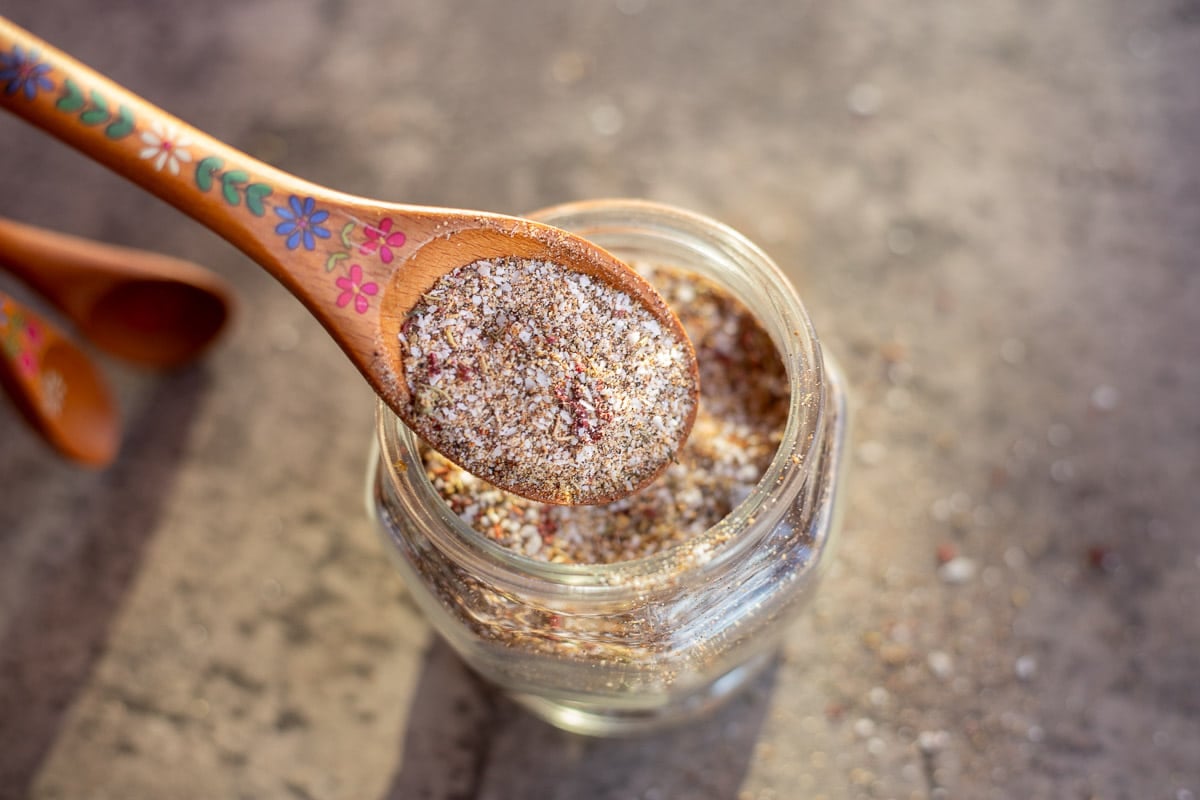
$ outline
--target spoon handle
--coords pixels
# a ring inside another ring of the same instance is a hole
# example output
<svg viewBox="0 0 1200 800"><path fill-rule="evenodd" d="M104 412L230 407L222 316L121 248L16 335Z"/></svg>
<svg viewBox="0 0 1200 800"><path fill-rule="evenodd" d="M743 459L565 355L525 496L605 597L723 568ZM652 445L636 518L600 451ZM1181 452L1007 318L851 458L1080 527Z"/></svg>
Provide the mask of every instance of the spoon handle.
<svg viewBox="0 0 1200 800"><path fill-rule="evenodd" d="M270 208L283 192L309 194L315 188L227 146L156 107L8 21L0 17L0 105L60 139L200 221L242 249L262 249L280 220Z"/></svg>
<svg viewBox="0 0 1200 800"><path fill-rule="evenodd" d="M377 256L402 243L390 226L361 201L302 180L248 156L172 116L0 16L0 105L115 171L210 228L272 274L328 328L338 328L350 339L366 340L368 353L379 316L375 295L389 271L377 258L359 265L350 261L360 252ZM355 358L345 340L342 347Z"/></svg>

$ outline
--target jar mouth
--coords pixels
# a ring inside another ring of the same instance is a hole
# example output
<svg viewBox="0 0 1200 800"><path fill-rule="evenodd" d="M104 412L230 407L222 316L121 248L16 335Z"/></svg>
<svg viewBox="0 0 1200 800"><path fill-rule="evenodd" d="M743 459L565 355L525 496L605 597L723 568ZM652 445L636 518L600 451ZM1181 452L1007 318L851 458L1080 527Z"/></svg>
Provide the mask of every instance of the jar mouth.
<svg viewBox="0 0 1200 800"><path fill-rule="evenodd" d="M791 396L781 443L749 495L713 527L652 555L610 563L588 564L548 562L517 553L485 538L452 512L427 476L416 435L380 401L377 410L377 432L389 481L407 490L399 494L405 511L430 529L450 534L435 537L435 544L471 569L571 587L576 591L604 592L654 584L663 573L680 574L716 568L751 547L779 522L791 504L777 501L801 493L812 468L826 420L826 388L822 355L810 321L790 281L760 248L730 227L692 212L645 200L603 199L558 205L529 214L529 218L575 232L629 261L663 251L679 265L712 278L752 309L772 339L785 365ZM733 275L707 273L706 264L736 267Z"/></svg>

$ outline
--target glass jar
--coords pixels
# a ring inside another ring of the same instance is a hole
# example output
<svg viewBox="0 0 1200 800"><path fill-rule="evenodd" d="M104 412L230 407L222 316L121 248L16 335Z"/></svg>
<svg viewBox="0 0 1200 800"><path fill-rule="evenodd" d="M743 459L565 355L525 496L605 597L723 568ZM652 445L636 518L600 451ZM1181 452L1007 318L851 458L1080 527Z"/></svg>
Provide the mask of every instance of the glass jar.
<svg viewBox="0 0 1200 800"><path fill-rule="evenodd" d="M789 624L812 592L828 558L838 519L838 477L843 461L847 414L843 378L822 354L810 322L791 284L763 252L731 228L688 212L646 201L608 200L558 206L530 216L581 235L626 260L672 265L699 273L725 288L757 315L785 362L791 400L782 444L751 494L717 525L659 554L612 565L550 564L510 551L479 535L453 514L426 477L416 437L382 403L378 412L378 451L369 480L368 500L413 597L435 629L470 666L537 715L562 728L592 735L618 735L658 727L706 712L741 687L770 662Z"/></svg>

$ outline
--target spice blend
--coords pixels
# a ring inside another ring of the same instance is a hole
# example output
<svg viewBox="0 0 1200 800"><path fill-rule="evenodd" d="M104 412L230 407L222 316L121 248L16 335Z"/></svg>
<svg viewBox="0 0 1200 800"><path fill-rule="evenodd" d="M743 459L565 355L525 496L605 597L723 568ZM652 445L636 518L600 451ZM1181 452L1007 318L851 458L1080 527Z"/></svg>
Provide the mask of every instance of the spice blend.
<svg viewBox="0 0 1200 800"><path fill-rule="evenodd" d="M446 274L425 294L402 325L399 335L404 375L410 389L413 418L421 417L440 438L436 446L452 461L468 465L481 479L495 481L522 493L555 503L593 503L624 496L650 481L669 463L689 434L695 411L694 380L689 342L680 340L627 294L600 281L546 261L513 258L474 262Z"/></svg>
<svg viewBox="0 0 1200 800"><path fill-rule="evenodd" d="M750 493L770 462L781 441L789 406L789 389L786 370L771 339L748 309L723 289L697 275L679 269L657 266L640 266L640 270L679 317L694 346L700 371L701 394L693 431L673 462L653 483L634 494L606 505L566 507L542 504L503 491L458 467L431 448L424 451L426 470L432 482L451 509L478 533L517 553L547 561L588 564L613 563L652 555L702 532L719 522Z"/></svg>

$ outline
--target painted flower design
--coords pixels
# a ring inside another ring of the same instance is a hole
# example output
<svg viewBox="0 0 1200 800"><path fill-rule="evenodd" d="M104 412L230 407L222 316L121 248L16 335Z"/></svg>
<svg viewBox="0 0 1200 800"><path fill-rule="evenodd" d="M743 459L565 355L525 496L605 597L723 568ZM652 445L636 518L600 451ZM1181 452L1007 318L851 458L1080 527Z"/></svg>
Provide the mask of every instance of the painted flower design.
<svg viewBox="0 0 1200 800"><path fill-rule="evenodd" d="M329 219L329 212L325 210L316 210L314 198L309 197L303 198L293 195L289 199L288 207L278 206L274 209L277 215L283 219L275 228L276 233L286 237L286 246L290 249L296 249L302 242L306 250L315 250L315 238L330 238L330 231L320 224Z"/></svg>
<svg viewBox="0 0 1200 800"><path fill-rule="evenodd" d="M151 129L140 132L140 138L144 146L138 155L143 159L152 159L156 170L161 171L165 168L173 175L180 174L180 164L192 162L192 156L188 148L192 143L191 138L181 134L175 126L156 120L151 125Z"/></svg>
<svg viewBox="0 0 1200 800"><path fill-rule="evenodd" d="M33 352L28 350L22 350L16 357L17 364L25 374L32 376L36 374L38 370L38 365L37 360Z"/></svg>
<svg viewBox="0 0 1200 800"><path fill-rule="evenodd" d="M364 282L363 270L359 264L353 264L349 266L348 275L338 277L335 282L337 287L342 290L336 301L338 307L345 307L353 303L355 311L360 314L365 313L369 307L369 297L378 294L379 286L373 282Z"/></svg>
<svg viewBox="0 0 1200 800"><path fill-rule="evenodd" d="M28 100L34 100L39 90L50 91L55 85L46 75L50 68L49 64L38 61L38 50L25 51L20 45L14 45L10 53L0 53L0 81L6 82L4 93L10 96L22 91Z"/></svg>
<svg viewBox="0 0 1200 800"><path fill-rule="evenodd" d="M405 233L398 231L392 231L394 221L390 218L383 218L376 227L366 226L364 230L367 241L358 247L361 255L371 255L377 253L383 263L390 264L393 260L392 248L399 248L403 246L406 240Z"/></svg>

